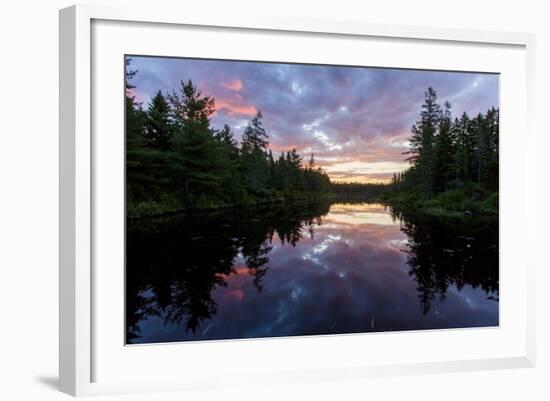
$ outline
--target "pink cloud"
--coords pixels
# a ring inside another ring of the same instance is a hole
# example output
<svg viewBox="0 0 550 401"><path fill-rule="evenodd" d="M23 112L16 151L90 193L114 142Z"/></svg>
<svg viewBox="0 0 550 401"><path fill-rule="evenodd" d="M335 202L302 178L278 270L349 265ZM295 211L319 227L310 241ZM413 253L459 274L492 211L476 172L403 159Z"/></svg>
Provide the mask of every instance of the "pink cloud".
<svg viewBox="0 0 550 401"><path fill-rule="evenodd" d="M220 85L227 89L229 89L235 91L239 91L242 89L243 85L240 79L237 79L226 82L222 82Z"/></svg>
<svg viewBox="0 0 550 401"><path fill-rule="evenodd" d="M280 145L276 145L270 142L269 147L273 152L280 152L285 151L283 152L293 151L291 150L296 149L300 148L300 146L296 144Z"/></svg>
<svg viewBox="0 0 550 401"><path fill-rule="evenodd" d="M216 98L215 104L217 111L223 111L227 114L231 116L253 116L257 114L257 110L254 106L237 101L233 99L222 99Z"/></svg>

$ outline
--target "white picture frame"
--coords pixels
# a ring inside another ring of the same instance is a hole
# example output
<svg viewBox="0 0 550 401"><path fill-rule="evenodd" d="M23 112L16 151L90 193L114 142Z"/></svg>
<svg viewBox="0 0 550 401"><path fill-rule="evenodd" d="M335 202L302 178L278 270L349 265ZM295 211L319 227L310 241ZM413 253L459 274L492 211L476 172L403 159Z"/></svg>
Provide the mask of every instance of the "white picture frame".
<svg viewBox="0 0 550 401"><path fill-rule="evenodd" d="M508 142L521 157L522 162L514 177L500 175L504 179L514 179L523 181L523 191L504 192L505 200L501 202L501 212L519 205L523 208L515 220L510 217L510 225L516 228L505 235L524 235L518 251L525 253L519 279L504 281L513 276L505 271L502 278L507 288L518 287L515 300L519 300L516 331L510 326L514 341L508 353L503 351L508 337L496 338L499 330L506 333L507 325L485 332L465 331L455 334L447 332L413 333L399 337L391 334L393 344L424 336L430 340L452 335L464 343L483 335L489 342L493 337L501 348L486 352L476 351L466 357L425 361L416 360L412 354L406 362L384 357L383 351L374 363L361 362L361 356L340 361L338 366L331 367L331 350L327 348L325 362L318 364L297 364L296 369L286 369L276 355L271 356L274 369L261 370L254 379L261 382L282 383L299 380L324 380L330 378L358 378L372 376L410 374L535 366L534 276L535 264L530 248L536 209L527 207L526 199L534 197L535 177L526 173L535 170L535 138L532 125L534 106L534 35L519 33L493 32L406 26L377 25L360 22L303 20L247 17L227 20L222 16L187 16L183 10L169 10L152 7L117 8L101 5L79 5L60 10L60 328L60 390L74 396L141 391L161 391L169 389L203 388L231 384L230 378L222 378L223 366L213 375L209 376L199 369L188 369L185 378L167 374L162 380L162 367L155 378L134 380L123 373L99 380L97 357L107 360L101 353L107 353L96 327L103 318L100 305L95 307L94 295L103 279L94 270L105 255L98 255L94 244L102 212L96 208L98 163L110 164L97 154L106 148L94 139L95 113L93 77L101 68L94 56L102 41L93 42L94 24L140 23L133 29L141 29L145 26L157 26L160 30L199 27L224 34L228 29L248 35L258 32L324 38L336 37L359 40L371 38L412 43L433 43L442 49L446 46L479 47L482 53L485 47L509 49L519 72L509 72L517 75L505 85L516 87L519 94L514 105L523 110L506 121L509 126L524 128L523 145ZM245 352L245 361L254 361L253 354L271 346L273 355L305 349L312 355L328 346L326 341L330 341L334 352L345 342L357 345L383 338L379 336L334 336L330 340L310 338L307 342L296 339L260 340L198 344L183 350L189 355L209 355L208 347L215 347L228 355ZM151 354L163 354L162 358L170 358L171 348L157 345L135 351L126 364L139 358L151 358ZM456 70L470 70L475 64L474 60L465 60L462 65L455 65ZM513 252L505 249L500 260L516 261ZM432 69L446 68L443 61L440 65L430 64ZM506 88L501 96L507 96L512 92ZM112 35L114 47L118 40ZM114 30L126 30L127 25ZM121 351L127 352L121 342ZM142 359L147 363L153 359Z"/></svg>

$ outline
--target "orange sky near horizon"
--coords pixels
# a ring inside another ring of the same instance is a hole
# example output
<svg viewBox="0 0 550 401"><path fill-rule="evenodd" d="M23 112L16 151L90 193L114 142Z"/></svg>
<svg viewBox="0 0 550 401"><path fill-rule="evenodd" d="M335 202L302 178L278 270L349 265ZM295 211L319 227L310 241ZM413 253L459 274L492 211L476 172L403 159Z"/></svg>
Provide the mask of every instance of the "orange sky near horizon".
<svg viewBox="0 0 550 401"><path fill-rule="evenodd" d="M203 94L215 99L216 110L211 119L213 129L221 129L225 124L229 126L237 142L241 142L243 131L258 111L262 111L262 120L274 158L294 149L302 156L305 164L313 153L316 166L321 167L333 182L388 183L394 174L405 170L408 166L405 153L410 149L411 126L418 120L427 87L436 89L440 105L447 100L452 104L453 117L465 112L472 116L499 104L499 78L497 74L341 66L176 58L165 58L132 56L132 69L138 71L132 81L134 96L145 108L158 89L167 94L179 87L181 80L192 80Z"/></svg>

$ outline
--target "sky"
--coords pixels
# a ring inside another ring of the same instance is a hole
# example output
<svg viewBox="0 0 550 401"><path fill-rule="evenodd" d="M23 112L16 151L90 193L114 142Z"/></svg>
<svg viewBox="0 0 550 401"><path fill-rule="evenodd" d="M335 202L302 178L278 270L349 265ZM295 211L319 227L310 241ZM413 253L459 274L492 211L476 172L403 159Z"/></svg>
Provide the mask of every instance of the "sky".
<svg viewBox="0 0 550 401"><path fill-rule="evenodd" d="M430 85L435 89L441 104L450 101L454 118L466 112L471 116L499 105L499 78L497 74L468 73L378 68L271 63L132 56L131 69L138 71L132 81L136 98L145 108L158 89L167 94L179 88L181 80L191 79L203 94L215 98L216 111L212 118L212 128L221 128L227 123L239 141L249 120L261 111L272 151L275 157L294 148L307 160L312 152L317 164L327 172L333 182L388 182L393 173L408 168L403 152L407 151L411 127L418 118L425 92Z"/></svg>

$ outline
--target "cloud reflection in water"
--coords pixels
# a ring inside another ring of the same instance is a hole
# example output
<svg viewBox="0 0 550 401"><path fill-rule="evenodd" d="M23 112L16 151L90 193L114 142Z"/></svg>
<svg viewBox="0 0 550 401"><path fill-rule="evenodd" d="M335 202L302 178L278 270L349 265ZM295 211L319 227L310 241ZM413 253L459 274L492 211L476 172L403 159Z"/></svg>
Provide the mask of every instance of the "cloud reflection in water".
<svg viewBox="0 0 550 401"><path fill-rule="evenodd" d="M483 231L431 221L401 222L399 217L377 204L335 204L317 216L295 216L294 220L282 212L269 212L251 226L246 216L218 216L203 224L210 234L192 247L186 247L195 223L180 221L164 232L164 238L154 242L162 245L148 258L129 257L128 276L137 275L130 283L129 294L144 289L156 296L129 301L129 341L134 343L364 332L486 326L498 325L498 266L498 252L488 244L497 241L496 230ZM149 236L132 236L131 251ZM166 318L181 305L185 306L177 319ZM462 229L472 234L462 243L457 240ZM230 226L224 231L210 229L209 224ZM229 258L220 270L214 261ZM440 243L432 243L434 238L425 232L435 232ZM166 241L177 241L179 246L167 247ZM429 252L430 263L425 263L423 255ZM134 273L133 261L139 266ZM213 275L203 273L212 269ZM211 257L199 253L208 252ZM464 252L472 257L464 258Z"/></svg>

